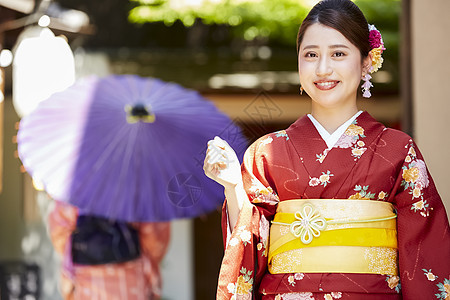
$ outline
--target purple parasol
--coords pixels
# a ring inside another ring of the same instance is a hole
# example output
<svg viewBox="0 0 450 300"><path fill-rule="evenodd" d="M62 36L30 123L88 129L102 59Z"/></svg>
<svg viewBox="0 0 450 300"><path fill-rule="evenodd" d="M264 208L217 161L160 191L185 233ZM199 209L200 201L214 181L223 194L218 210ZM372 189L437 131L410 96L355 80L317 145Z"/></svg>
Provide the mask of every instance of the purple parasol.
<svg viewBox="0 0 450 300"><path fill-rule="evenodd" d="M18 136L18 151L25 168L35 179L43 183L47 192L55 199L68 202L78 207L81 213L106 217L118 220L144 222L165 221L177 218L193 217L215 210L223 202L223 188L204 175L202 166L207 141L217 135L226 140L235 148L240 159L246 146L246 142L239 128L235 125L209 101L200 96L197 92L183 88L179 85L152 78L144 78L134 75L114 75L103 78L91 77L82 79L66 90L55 94L43 102L29 115L21 121Z"/></svg>

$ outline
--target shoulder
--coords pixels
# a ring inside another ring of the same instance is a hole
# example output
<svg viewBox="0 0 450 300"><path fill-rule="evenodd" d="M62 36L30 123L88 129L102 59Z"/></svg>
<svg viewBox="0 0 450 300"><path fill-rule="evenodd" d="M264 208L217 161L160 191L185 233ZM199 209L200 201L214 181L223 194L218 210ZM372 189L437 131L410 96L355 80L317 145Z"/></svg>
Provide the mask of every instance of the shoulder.
<svg viewBox="0 0 450 300"><path fill-rule="evenodd" d="M283 146L289 139L289 137L285 130L280 130L270 133L266 134L262 136L252 143L248 148L246 152L251 153L255 155L266 155L268 151L267 150L274 147L279 148Z"/></svg>
<svg viewBox="0 0 450 300"><path fill-rule="evenodd" d="M257 147L262 147L267 145L280 144L281 144L289 140L289 136L286 130L281 130L277 131L270 133L269 133L257 139L254 143Z"/></svg>
<svg viewBox="0 0 450 300"><path fill-rule="evenodd" d="M396 145L405 147L410 146L415 143L414 142L411 136L404 132L396 129L390 128L385 128L383 131L382 138L391 145L394 146Z"/></svg>
<svg viewBox="0 0 450 300"><path fill-rule="evenodd" d="M381 137L380 143L384 144L390 153L394 153L404 157L414 157L423 161L423 157L417 145L412 137L406 133L402 132L402 131L390 128L386 128L383 132L383 134Z"/></svg>
<svg viewBox="0 0 450 300"><path fill-rule="evenodd" d="M390 138L396 139L402 142L408 142L412 141L412 137L406 133L402 131L395 129L386 127L384 130L383 135Z"/></svg>
<svg viewBox="0 0 450 300"><path fill-rule="evenodd" d="M378 143L387 143L390 148L394 148L398 149L397 146L405 146L413 143L411 136L404 132L399 130L387 127L382 123L377 120L373 117L365 110L357 119L359 125L369 132L375 133L379 136Z"/></svg>

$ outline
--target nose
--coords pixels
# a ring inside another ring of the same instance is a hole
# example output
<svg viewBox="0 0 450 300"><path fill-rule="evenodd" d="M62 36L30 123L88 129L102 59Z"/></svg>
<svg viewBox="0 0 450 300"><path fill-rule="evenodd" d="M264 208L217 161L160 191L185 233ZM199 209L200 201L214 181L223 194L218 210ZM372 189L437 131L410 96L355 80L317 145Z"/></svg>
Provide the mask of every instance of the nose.
<svg viewBox="0 0 450 300"><path fill-rule="evenodd" d="M324 56L322 56L318 61L316 71L316 75L320 77L330 76L333 71L330 64L328 57Z"/></svg>

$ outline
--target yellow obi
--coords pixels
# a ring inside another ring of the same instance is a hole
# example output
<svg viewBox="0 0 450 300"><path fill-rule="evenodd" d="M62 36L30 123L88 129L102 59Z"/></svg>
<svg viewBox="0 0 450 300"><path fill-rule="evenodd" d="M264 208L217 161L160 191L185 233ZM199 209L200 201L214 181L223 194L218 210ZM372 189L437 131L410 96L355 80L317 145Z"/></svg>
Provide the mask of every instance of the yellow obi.
<svg viewBox="0 0 450 300"><path fill-rule="evenodd" d="M330 199L302 199L281 201L278 206L270 231L269 254L269 272L273 274L286 273L360 273L398 275L397 256L397 241L396 218L393 205L387 202L368 200Z"/></svg>

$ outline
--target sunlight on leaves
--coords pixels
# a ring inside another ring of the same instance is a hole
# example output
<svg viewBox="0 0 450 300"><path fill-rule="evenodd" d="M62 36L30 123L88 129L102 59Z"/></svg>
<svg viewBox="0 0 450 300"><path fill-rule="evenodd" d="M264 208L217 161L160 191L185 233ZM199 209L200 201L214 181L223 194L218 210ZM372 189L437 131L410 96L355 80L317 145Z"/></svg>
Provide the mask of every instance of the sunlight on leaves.
<svg viewBox="0 0 450 300"><path fill-rule="evenodd" d="M229 26L235 36L249 41L259 38L263 38L271 40L277 40L289 44L296 43L292 37L296 35L298 27L312 6L316 4L317 0L208 0L129 0L132 7L128 14L130 22L139 24L153 22L162 22L168 27L178 21L188 28L198 20L208 25L222 25ZM397 30L401 4L400 0L355 0L365 14L369 22L376 22L378 28L386 30Z"/></svg>

